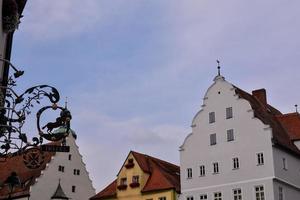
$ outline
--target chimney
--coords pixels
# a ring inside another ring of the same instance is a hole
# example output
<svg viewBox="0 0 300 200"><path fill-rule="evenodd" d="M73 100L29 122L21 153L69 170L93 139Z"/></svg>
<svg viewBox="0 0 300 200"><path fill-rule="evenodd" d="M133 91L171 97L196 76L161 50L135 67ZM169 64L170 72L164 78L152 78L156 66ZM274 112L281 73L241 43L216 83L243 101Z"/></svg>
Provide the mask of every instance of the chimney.
<svg viewBox="0 0 300 200"><path fill-rule="evenodd" d="M263 89L260 89L252 91L252 95L264 105L267 105L267 100L266 91L263 87Z"/></svg>

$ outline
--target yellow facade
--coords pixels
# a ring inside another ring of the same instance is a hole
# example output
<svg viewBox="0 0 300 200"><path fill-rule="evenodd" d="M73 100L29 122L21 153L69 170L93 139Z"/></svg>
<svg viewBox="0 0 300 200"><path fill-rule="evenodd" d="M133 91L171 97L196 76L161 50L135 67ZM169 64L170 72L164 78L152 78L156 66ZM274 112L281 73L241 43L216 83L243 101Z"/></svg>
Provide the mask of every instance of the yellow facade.
<svg viewBox="0 0 300 200"><path fill-rule="evenodd" d="M149 178L149 174L145 173L140 167L132 154L133 153L130 153L119 173L117 179L117 185L122 185L122 179L126 178L127 182L127 188L122 190L117 189L117 198L113 199L122 200L177 200L177 194L175 190L176 189L165 190L146 193L142 193L141 191L147 182L148 178ZM133 176L139 176L139 180L140 186L133 188L129 186L132 182ZM128 161L128 160L132 159L134 163L134 167L127 169L125 166Z"/></svg>

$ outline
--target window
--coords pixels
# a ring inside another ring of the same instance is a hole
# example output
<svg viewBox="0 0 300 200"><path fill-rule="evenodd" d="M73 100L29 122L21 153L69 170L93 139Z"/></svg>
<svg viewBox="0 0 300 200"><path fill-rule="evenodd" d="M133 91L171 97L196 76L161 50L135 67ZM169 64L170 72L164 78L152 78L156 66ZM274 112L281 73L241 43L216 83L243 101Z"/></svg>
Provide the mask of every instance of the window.
<svg viewBox="0 0 300 200"><path fill-rule="evenodd" d="M80 170L78 169L74 169L73 172L74 175L80 175Z"/></svg>
<svg viewBox="0 0 300 200"><path fill-rule="evenodd" d="M127 185L127 178L121 178L120 181L120 185Z"/></svg>
<svg viewBox="0 0 300 200"><path fill-rule="evenodd" d="M217 162L216 162L214 163L213 164L213 172L214 174L219 173L219 166Z"/></svg>
<svg viewBox="0 0 300 200"><path fill-rule="evenodd" d="M239 167L239 159L236 157L237 158L233 158L233 169L238 169Z"/></svg>
<svg viewBox="0 0 300 200"><path fill-rule="evenodd" d="M234 139L234 130L232 129L228 130L227 131L227 141L233 141Z"/></svg>
<svg viewBox="0 0 300 200"><path fill-rule="evenodd" d="M188 179L192 178L192 168L188 168L187 171L187 178L190 178Z"/></svg>
<svg viewBox="0 0 300 200"><path fill-rule="evenodd" d="M71 160L72 159L72 155L70 153L68 156L68 160Z"/></svg>
<svg viewBox="0 0 300 200"><path fill-rule="evenodd" d="M238 189L233 189L233 194L234 200L242 200L242 193L240 188L236 188Z"/></svg>
<svg viewBox="0 0 300 200"><path fill-rule="evenodd" d="M210 112L209 115L209 123L214 123L215 121L215 112Z"/></svg>
<svg viewBox="0 0 300 200"><path fill-rule="evenodd" d="M255 192L256 200L265 200L264 191L264 187L262 186L255 186Z"/></svg>
<svg viewBox="0 0 300 200"><path fill-rule="evenodd" d="M216 134L214 133L215 134L210 134L210 145L216 145L217 141L216 140Z"/></svg>
<svg viewBox="0 0 300 200"><path fill-rule="evenodd" d="M263 165L264 164L264 160L263 153L257 153L257 165Z"/></svg>
<svg viewBox="0 0 300 200"><path fill-rule="evenodd" d="M139 183L139 176L133 176L132 179L132 183Z"/></svg>
<svg viewBox="0 0 300 200"><path fill-rule="evenodd" d="M200 167L200 176L205 176L205 167L206 166L202 165Z"/></svg>
<svg viewBox="0 0 300 200"><path fill-rule="evenodd" d="M218 192L214 193L214 200L222 200L222 193L221 192Z"/></svg>
<svg viewBox="0 0 300 200"><path fill-rule="evenodd" d="M64 172L64 166L59 165L58 167L58 171L63 172Z"/></svg>
<svg viewBox="0 0 300 200"><path fill-rule="evenodd" d="M200 196L200 200L207 200L207 194L203 194L201 195Z"/></svg>
<svg viewBox="0 0 300 200"><path fill-rule="evenodd" d="M166 197L159 197L158 200L166 200Z"/></svg>
<svg viewBox="0 0 300 200"><path fill-rule="evenodd" d="M282 158L283 164L283 169L286 170L287 170L287 162L286 158Z"/></svg>
<svg viewBox="0 0 300 200"><path fill-rule="evenodd" d="M278 190L279 188L278 193L279 191L278 196L279 194L278 198L279 200L283 200L284 198L283 192L283 188L279 186Z"/></svg>
<svg viewBox="0 0 300 200"><path fill-rule="evenodd" d="M76 186L72 186L72 192L75 193L76 191Z"/></svg>
<svg viewBox="0 0 300 200"><path fill-rule="evenodd" d="M233 114L232 107L228 107L227 109L226 107L226 119L229 119L233 117Z"/></svg>
<svg viewBox="0 0 300 200"><path fill-rule="evenodd" d="M185 199L187 200L194 200L193 196L190 196Z"/></svg>

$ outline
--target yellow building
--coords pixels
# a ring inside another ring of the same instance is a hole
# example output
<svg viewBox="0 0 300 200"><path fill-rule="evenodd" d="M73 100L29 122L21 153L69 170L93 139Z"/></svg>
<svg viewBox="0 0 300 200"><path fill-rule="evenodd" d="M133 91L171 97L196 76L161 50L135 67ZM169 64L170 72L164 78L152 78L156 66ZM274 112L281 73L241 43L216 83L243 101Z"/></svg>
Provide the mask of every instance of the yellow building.
<svg viewBox="0 0 300 200"><path fill-rule="evenodd" d="M180 168L175 165L159 159L143 154L137 152L131 151L127 157L117 176L117 179L110 184L96 195L90 198L90 200L177 200L180 192Z"/></svg>

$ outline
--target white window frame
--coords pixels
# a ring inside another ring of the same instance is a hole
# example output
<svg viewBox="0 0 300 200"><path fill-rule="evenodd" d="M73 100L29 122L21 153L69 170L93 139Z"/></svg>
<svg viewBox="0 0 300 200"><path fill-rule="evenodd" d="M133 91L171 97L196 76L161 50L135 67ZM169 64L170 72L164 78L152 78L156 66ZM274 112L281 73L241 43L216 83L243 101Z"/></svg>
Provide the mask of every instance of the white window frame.
<svg viewBox="0 0 300 200"><path fill-rule="evenodd" d="M288 165L287 160L284 156L282 159L283 168L284 170L288 170Z"/></svg>
<svg viewBox="0 0 300 200"><path fill-rule="evenodd" d="M264 200L266 199L265 194L265 192L264 185L258 185L254 187L255 195L255 200ZM262 187L262 191L261 189Z"/></svg>
<svg viewBox="0 0 300 200"><path fill-rule="evenodd" d="M194 197L193 196L190 196L186 197L186 200L194 200Z"/></svg>
<svg viewBox="0 0 300 200"><path fill-rule="evenodd" d="M213 174L219 174L219 163L218 162L214 162L213 165Z"/></svg>
<svg viewBox="0 0 300 200"><path fill-rule="evenodd" d="M231 107L227 107L226 110L226 119L230 119L233 118L233 108Z"/></svg>
<svg viewBox="0 0 300 200"><path fill-rule="evenodd" d="M199 175L200 177L205 176L206 172L205 169L205 165L200 165L199 168Z"/></svg>
<svg viewBox="0 0 300 200"><path fill-rule="evenodd" d="M200 200L207 200L208 198L207 194L201 194L200 196Z"/></svg>
<svg viewBox="0 0 300 200"><path fill-rule="evenodd" d="M256 153L256 158L258 167L260 165L264 165L264 153L262 152L258 152L260 153Z"/></svg>
<svg viewBox="0 0 300 200"><path fill-rule="evenodd" d="M214 134L210 134L210 145L212 146L217 144L217 137L216 133L212 133Z"/></svg>
<svg viewBox="0 0 300 200"><path fill-rule="evenodd" d="M193 174L192 170L193 172L192 168L187 168L186 173L187 171L187 179L192 179L193 175Z"/></svg>
<svg viewBox="0 0 300 200"><path fill-rule="evenodd" d="M209 124L215 123L216 121L216 116L215 112L209 112Z"/></svg>
<svg viewBox="0 0 300 200"><path fill-rule="evenodd" d="M227 130L227 142L229 142L234 141L235 137L234 139L234 129L231 129Z"/></svg>
<svg viewBox="0 0 300 200"><path fill-rule="evenodd" d="M283 187L279 186L278 189L278 200L284 200L284 194Z"/></svg>
<svg viewBox="0 0 300 200"><path fill-rule="evenodd" d="M220 192L215 192L213 195L213 199L216 200L222 200L222 193Z"/></svg>
<svg viewBox="0 0 300 200"><path fill-rule="evenodd" d="M240 168L240 164L239 159L238 157L235 157L232 159L233 163L233 169L235 170Z"/></svg>
<svg viewBox="0 0 300 200"><path fill-rule="evenodd" d="M242 192L241 188L236 188L234 189L233 189L232 193L233 191L233 200L242 200Z"/></svg>

